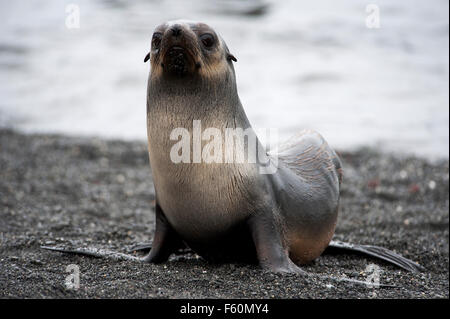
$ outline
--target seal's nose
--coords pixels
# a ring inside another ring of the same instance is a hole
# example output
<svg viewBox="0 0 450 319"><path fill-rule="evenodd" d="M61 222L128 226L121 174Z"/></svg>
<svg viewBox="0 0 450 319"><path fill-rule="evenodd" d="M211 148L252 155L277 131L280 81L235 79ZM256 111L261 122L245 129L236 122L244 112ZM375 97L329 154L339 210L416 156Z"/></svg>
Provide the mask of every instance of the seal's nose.
<svg viewBox="0 0 450 319"><path fill-rule="evenodd" d="M180 25L175 25L171 28L172 36L177 37L181 35L182 29Z"/></svg>

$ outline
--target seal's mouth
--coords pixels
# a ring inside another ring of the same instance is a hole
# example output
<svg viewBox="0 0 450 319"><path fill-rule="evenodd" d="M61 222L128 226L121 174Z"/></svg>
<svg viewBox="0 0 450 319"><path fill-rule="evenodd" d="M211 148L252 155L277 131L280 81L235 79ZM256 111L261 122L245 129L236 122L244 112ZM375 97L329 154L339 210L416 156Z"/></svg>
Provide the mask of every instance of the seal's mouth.
<svg viewBox="0 0 450 319"><path fill-rule="evenodd" d="M183 47L178 45L174 45L168 49L164 55L163 61L161 64L164 70L173 75L180 76L185 75L198 66L194 61L187 49Z"/></svg>

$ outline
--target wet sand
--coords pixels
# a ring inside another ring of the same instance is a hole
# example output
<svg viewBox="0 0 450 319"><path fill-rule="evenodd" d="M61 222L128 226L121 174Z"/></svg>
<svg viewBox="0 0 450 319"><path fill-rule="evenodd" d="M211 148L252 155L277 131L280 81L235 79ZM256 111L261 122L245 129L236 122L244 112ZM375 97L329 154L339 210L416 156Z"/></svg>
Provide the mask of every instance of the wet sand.
<svg viewBox="0 0 450 319"><path fill-rule="evenodd" d="M45 135L25 135L7 130L0 131L0 298L15 298L449 298L449 160L432 163L420 158L385 154L369 149L341 153L345 171L340 214L335 239L349 242L379 245L393 250L423 265L428 271L418 274L410 273L376 260L351 254L345 255L324 255L303 268L312 274L342 276L365 281L370 275L365 267L373 263L379 266L381 283L395 285L400 288L373 288L320 278L266 273L254 265L232 264L219 265L209 264L191 252L174 256L166 264L152 265L129 261L109 260L62 254L39 249L41 245L57 245L92 246L126 253L134 244L151 241L154 229L154 192L145 143ZM77 291L65 287L66 266L76 264L80 270L80 287Z"/></svg>

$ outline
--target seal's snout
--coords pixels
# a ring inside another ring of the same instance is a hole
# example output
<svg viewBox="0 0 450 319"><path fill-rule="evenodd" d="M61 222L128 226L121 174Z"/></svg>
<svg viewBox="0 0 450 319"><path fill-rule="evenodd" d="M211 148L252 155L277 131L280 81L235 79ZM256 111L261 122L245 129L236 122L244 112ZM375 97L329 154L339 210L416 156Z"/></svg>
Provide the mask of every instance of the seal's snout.
<svg viewBox="0 0 450 319"><path fill-rule="evenodd" d="M197 42L195 34L184 26L180 24L175 24L166 29L167 30L163 33L163 37L161 45L162 49L162 58L161 65L163 69L167 74L179 77L189 74L193 74L197 68L195 56Z"/></svg>
<svg viewBox="0 0 450 319"><path fill-rule="evenodd" d="M176 25L174 26L170 29L171 33L172 36L175 37L179 37L181 35L182 31L182 29L180 25Z"/></svg>

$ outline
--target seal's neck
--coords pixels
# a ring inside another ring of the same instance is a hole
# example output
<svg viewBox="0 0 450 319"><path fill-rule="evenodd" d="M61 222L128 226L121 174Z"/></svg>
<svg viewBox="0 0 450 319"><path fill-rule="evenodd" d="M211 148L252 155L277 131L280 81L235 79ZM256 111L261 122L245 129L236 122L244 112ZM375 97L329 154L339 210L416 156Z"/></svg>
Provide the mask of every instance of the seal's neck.
<svg viewBox="0 0 450 319"><path fill-rule="evenodd" d="M172 78L166 78L162 77L155 79L150 76L148 84L147 103L147 112L149 119L159 113L154 120L162 120L161 116L168 120L176 120L178 126L185 120L187 125L192 124L192 120L201 120L212 126L219 127L241 127L245 129L250 126L238 96L237 90L234 78L234 74L230 74L221 78L207 79L196 77Z"/></svg>

